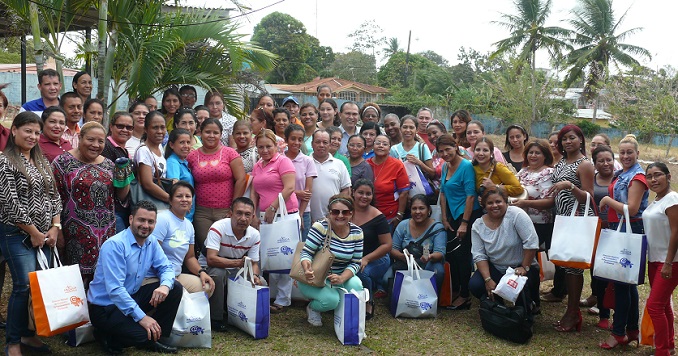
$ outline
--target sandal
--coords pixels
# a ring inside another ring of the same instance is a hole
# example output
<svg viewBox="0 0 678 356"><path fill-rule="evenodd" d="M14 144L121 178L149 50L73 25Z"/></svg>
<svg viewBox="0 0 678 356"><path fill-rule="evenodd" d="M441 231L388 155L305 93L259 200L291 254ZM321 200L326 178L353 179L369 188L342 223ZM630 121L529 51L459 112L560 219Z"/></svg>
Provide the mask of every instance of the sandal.
<svg viewBox="0 0 678 356"><path fill-rule="evenodd" d="M373 300L371 300L367 302L371 307L372 309L370 313L366 312L366 316L365 320L370 320L374 317L375 309L375 304Z"/></svg>
<svg viewBox="0 0 678 356"><path fill-rule="evenodd" d="M270 312L274 314L278 314L281 313L285 311L285 307L274 303L270 305Z"/></svg>

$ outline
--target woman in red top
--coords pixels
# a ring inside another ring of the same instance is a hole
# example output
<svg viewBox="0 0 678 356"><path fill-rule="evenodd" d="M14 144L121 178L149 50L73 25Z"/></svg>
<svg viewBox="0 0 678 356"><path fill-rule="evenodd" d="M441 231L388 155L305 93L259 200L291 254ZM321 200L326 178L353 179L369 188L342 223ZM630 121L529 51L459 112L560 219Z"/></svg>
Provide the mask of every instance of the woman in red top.
<svg viewBox="0 0 678 356"><path fill-rule="evenodd" d="M212 224L230 214L232 200L243 195L246 183L246 176L242 158L233 148L221 145L221 139L223 127L218 119L209 118L204 121L201 128L203 146L189 153L187 157L188 164L194 178L196 195L196 207L193 221L196 233L195 242L198 253L202 247L208 232Z"/></svg>
<svg viewBox="0 0 678 356"><path fill-rule="evenodd" d="M403 163L399 160L389 156L391 145L389 137L380 133L375 139L374 144L374 152L375 156L369 159L368 162L372 168L374 173L374 191L376 206L387 218L393 229L403 220L404 214L406 208L410 187L409 179Z"/></svg>

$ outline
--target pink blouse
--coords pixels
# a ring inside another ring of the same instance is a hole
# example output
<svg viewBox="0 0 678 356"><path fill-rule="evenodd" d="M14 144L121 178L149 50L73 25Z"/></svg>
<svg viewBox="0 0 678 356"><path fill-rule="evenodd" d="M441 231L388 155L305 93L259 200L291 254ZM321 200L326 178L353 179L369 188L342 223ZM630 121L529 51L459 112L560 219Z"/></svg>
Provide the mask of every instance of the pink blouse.
<svg viewBox="0 0 678 356"><path fill-rule="evenodd" d="M188 164L195 181L196 205L207 208L220 209L230 208L233 197L235 180L230 165L234 159L240 158L240 155L231 147L222 146L217 152L208 155L204 153L199 149L190 152L187 158Z"/></svg>
<svg viewBox="0 0 678 356"><path fill-rule="evenodd" d="M278 194L282 192L284 186L281 177L286 174L290 174L295 175L295 167L291 160L278 152L268 163L265 167L261 158L256 164L251 174L253 178L252 184L253 190L257 192L259 196L259 210L263 212L267 208L278 198ZM291 213L299 210L298 205L298 201L294 191L286 202L287 211Z"/></svg>

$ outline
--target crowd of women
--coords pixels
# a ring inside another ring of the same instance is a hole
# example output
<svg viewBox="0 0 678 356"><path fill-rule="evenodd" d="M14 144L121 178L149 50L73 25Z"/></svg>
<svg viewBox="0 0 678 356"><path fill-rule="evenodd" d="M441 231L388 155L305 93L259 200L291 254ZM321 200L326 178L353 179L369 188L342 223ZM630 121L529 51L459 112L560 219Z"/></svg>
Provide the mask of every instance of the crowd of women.
<svg viewBox="0 0 678 356"><path fill-rule="evenodd" d="M624 206L628 206L633 232L648 234L651 293L646 305L655 327L656 355L674 353L673 316L670 297L678 282L678 273L673 266L678 246L678 195L670 189L671 174L664 163L651 163L644 171L638 162L639 146L632 134L622 139L615 151L606 135L594 136L588 153L582 129L569 124L545 139L531 139L525 129L515 124L508 127L503 151L484 133L484 126L463 109L450 115L451 132L424 107L414 116L384 115L376 103L336 105L329 87L318 87L318 106L291 98L279 109L271 96L261 96L247 120L237 120L226 112L222 94L208 91L203 105L195 106L197 92L191 87L165 90L158 109L154 98L133 103L127 112L114 113L107 128L90 119L80 128L78 147L63 147L64 111L56 106L46 109L40 117L27 111L15 117L0 162L1 249L10 266L14 285L8 309L7 344L26 344L37 349L44 345L27 329L28 273L35 268L35 248L60 247L67 264L79 263L84 283L91 281L100 246L109 237L127 228L133 184L138 184L148 196L171 207L158 215L159 236L172 236L172 230L180 229L185 242L161 245L175 265L178 280L193 292L208 284L212 293L214 280L201 272L200 258L210 226L229 215L234 198L250 196L257 210L252 222L254 228L274 221L282 204L299 225L306 244L301 258L308 282L298 288L311 302L307 308L309 324L321 325L320 312L333 309L338 301L335 285L368 289L378 298L387 296L393 271L406 268L404 249L410 251L422 268L435 272L438 288L445 282L444 263L450 263L452 294L449 310L470 309L472 297L489 296L509 266L518 274L528 276L526 306L537 315L543 302L562 301L567 295L567 309L553 327L562 332L582 330L581 306L589 307L601 317L597 326L612 332L599 346L607 349L638 340L639 299L636 285L614 283L616 302L612 322L601 302L608 282L592 278L592 296L581 300L584 270L557 267L552 291L540 296L537 251L550 249L555 215L569 215L576 205L581 213L589 196L596 202L601 219L615 229ZM321 174L313 150L328 154L344 163L352 187L336 191L322 206L329 214L313 220L312 197L330 188L313 182ZM310 264L328 236L335 258L325 287L311 286L316 278ZM270 311L281 312L291 304L292 282L288 275L272 273L268 279L278 287ZM342 115L354 105L362 122L357 128L346 124ZM44 157L41 148L57 144L62 153ZM175 180L175 189L163 189L161 178ZM375 315L374 302L367 302L368 319ZM422 183L430 187L421 194L416 185ZM648 199L650 190L657 194L653 203Z"/></svg>

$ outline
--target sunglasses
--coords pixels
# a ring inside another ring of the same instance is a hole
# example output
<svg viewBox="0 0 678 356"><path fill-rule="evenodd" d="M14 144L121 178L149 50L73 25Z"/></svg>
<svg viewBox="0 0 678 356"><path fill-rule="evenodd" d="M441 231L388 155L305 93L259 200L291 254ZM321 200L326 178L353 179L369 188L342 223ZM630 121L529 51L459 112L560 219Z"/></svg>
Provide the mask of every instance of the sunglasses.
<svg viewBox="0 0 678 356"><path fill-rule="evenodd" d="M132 131L134 128L134 126L130 125L116 124L114 125L117 129L121 130L126 129L128 131Z"/></svg>
<svg viewBox="0 0 678 356"><path fill-rule="evenodd" d="M330 211L331 215L336 216L340 215L347 216L352 214L352 211L347 209L342 210L338 209L331 209Z"/></svg>

